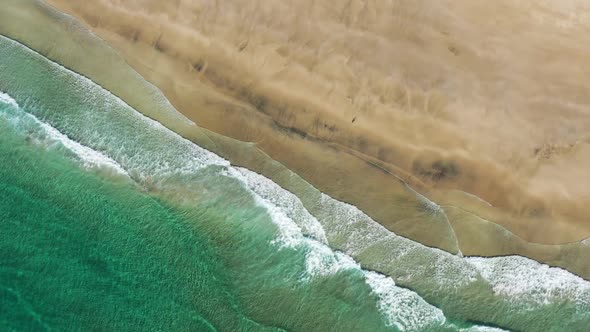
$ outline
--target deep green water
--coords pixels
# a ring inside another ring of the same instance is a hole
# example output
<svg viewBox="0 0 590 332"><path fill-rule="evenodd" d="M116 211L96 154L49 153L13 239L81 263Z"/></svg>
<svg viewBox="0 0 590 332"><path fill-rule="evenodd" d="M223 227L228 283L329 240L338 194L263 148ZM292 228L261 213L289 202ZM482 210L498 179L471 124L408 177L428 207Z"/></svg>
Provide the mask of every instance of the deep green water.
<svg viewBox="0 0 590 332"><path fill-rule="evenodd" d="M426 247L388 232L357 209L323 195L318 202L319 212L311 216L297 198L261 176L244 169L231 167L226 161L184 139L144 116L94 83L50 61L23 46L0 36L0 147L0 330L35 331L39 330L170 331L259 331L263 330L328 331L497 331L482 325L529 331L590 331L590 284L568 273L519 257L492 259L464 258Z"/></svg>

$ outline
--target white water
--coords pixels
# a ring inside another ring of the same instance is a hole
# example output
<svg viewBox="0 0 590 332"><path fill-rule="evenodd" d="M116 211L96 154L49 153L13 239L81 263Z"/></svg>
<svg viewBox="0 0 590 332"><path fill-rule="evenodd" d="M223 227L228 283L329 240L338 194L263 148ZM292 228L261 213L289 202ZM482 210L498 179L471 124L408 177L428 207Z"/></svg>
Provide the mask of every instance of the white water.
<svg viewBox="0 0 590 332"><path fill-rule="evenodd" d="M305 268L306 274L300 282L308 282L317 277L329 277L346 270L355 270L364 275L367 283L379 299L378 306L389 324L403 331L423 330L429 327L444 325L445 318L441 310L429 304L412 291L397 287L392 279L374 272L363 271L357 262L345 254L333 251L327 244L327 240L322 225L303 206L297 197L263 176L243 168L235 168L230 166L222 159L199 147L190 150L195 154L190 165L179 170L172 169L173 163L159 163L159 167L147 167L154 173L145 173L146 176L155 175L161 176L166 175L195 173L208 165L225 165L223 174L240 180L251 193L258 204L266 209L277 229L279 236L271 243L283 247L306 251ZM72 140L55 128L19 108L11 114L6 112L0 114L17 129L35 136L35 143L51 149L57 144L67 149L76 155L82 166L91 169L97 167L113 169L122 174L128 174L117 161L99 152ZM151 130L168 131L164 127L150 119L142 119L151 126ZM7 100L15 100L6 94L2 95ZM118 159L126 157L119 155Z"/></svg>
<svg viewBox="0 0 590 332"><path fill-rule="evenodd" d="M472 257L467 259L490 284L496 294L503 296L511 300L526 300L530 307L541 305L549 305L564 299L571 299L579 303L580 308L586 307L590 309L590 283L560 268L554 268L523 257L502 257L488 258Z"/></svg>
<svg viewBox="0 0 590 332"><path fill-rule="evenodd" d="M445 324L446 318L441 310L430 305L414 292L395 286L395 282L390 278L375 272L365 272L366 281L371 287L374 293L378 295L380 300L379 304L379 308L391 324L395 326L401 331L410 331L423 330L427 328L439 327Z"/></svg>
<svg viewBox="0 0 590 332"><path fill-rule="evenodd" d="M0 102L5 104L10 105L14 107L18 107L18 105L17 103L12 97L5 93L0 91Z"/></svg>
<svg viewBox="0 0 590 332"><path fill-rule="evenodd" d="M112 159L99 152L98 152L69 139L66 135L61 134L59 131L47 124L41 122L33 116L31 115L41 126L49 136L51 139L60 143L78 156L83 161L84 165L89 168L99 167L105 167L110 168L123 175L128 175L126 171L116 162Z"/></svg>
<svg viewBox="0 0 590 332"><path fill-rule="evenodd" d="M388 235L389 231L375 222L355 207L332 199L324 194L322 207L334 213L338 213L337 222L328 226L324 225L328 239L345 234L350 234L341 245L345 252L355 256L362 256L363 252L389 240L398 244L391 247L390 254L391 264L404 263L404 258L410 256L420 256L427 254L436 256L436 268L432 279L442 287L458 287L465 286L482 278L493 287L496 296L506 298L514 302L534 301L534 306L538 308L556 301L567 299L577 302L581 305L587 305L590 301L590 282L583 279L563 269L551 267L524 257L516 256L482 258L478 257L458 257L437 249L427 247L413 241L397 236ZM406 278L410 282L414 277L421 277L420 266L414 266L415 273L410 272Z"/></svg>
<svg viewBox="0 0 590 332"><path fill-rule="evenodd" d="M302 281L308 281L312 278L330 276L345 270L356 270L363 274L365 280L379 300L378 307L390 326L394 326L401 331L423 331L429 328L443 326L447 320L441 310L427 303L417 294L409 290L397 287L391 278L375 272L362 270L359 264L349 256L336 252L320 241L325 240L325 235L320 224L303 206L300 200L294 195L263 176L243 168L230 168L226 174L240 180L247 189L251 190L256 202L267 210L274 224L278 227L279 235L275 243L282 247L307 251L305 265L307 275ZM303 227L313 231L306 236L303 231ZM293 219L289 216L297 216L302 218Z"/></svg>
<svg viewBox="0 0 590 332"><path fill-rule="evenodd" d="M17 103L12 97L5 93L0 92L0 101L14 107L10 112L2 112L0 115L7 119L9 123L17 129L18 128L22 131L28 133L30 139L38 145L49 147L62 146L67 149L75 155L77 160L85 167L89 169L104 168L112 170L121 175L128 175L126 171L115 161L109 157L97 151L82 145L77 142L72 140L48 124L41 121L33 115L22 111Z"/></svg>
<svg viewBox="0 0 590 332"><path fill-rule="evenodd" d="M459 328L459 332L504 332L507 331L499 328L498 328L482 326L476 326L468 328L460 329Z"/></svg>

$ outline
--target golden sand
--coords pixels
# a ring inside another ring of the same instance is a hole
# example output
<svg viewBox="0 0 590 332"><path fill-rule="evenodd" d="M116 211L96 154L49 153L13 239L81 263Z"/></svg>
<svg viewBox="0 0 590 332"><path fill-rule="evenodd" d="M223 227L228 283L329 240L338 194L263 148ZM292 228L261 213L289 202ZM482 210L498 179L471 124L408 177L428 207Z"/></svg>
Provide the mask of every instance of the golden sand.
<svg viewBox="0 0 590 332"><path fill-rule="evenodd" d="M389 229L426 244L471 255L521 254L590 277L590 268L582 258L590 255L588 247L577 243L560 246L529 243L561 243L577 241L590 235L584 183L590 183L583 171L587 146L584 128L589 127L585 113L583 43L585 24L583 17L567 18L560 10L537 3L534 8L520 8L510 2L471 2L417 1L369 2L363 7L353 1L343 9L336 3L298 2L297 7L285 1L265 2L145 1L80 1L51 0L52 5L81 19L88 27L115 48L141 75L161 89L177 109L206 129L255 144L245 145L168 117L163 118L144 96L155 92L141 85L116 54L94 41L68 40L69 29L56 33L14 29L15 22L0 24L1 31L98 82L141 111L213 151L272 178L291 191L306 190L286 169L267 158L257 147L329 195L358 206ZM422 203L400 179L442 206L445 213L440 215L421 209ZM44 33L60 42L61 47L47 49L48 41L37 39ZM37 18L40 30L52 26L49 17L45 23Z"/></svg>

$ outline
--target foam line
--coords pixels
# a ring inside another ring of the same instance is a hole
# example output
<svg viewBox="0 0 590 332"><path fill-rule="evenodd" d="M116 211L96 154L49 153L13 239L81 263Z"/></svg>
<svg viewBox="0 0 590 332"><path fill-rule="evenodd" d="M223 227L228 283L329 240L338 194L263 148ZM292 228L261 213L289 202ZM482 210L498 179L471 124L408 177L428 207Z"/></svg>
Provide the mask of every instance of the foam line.
<svg viewBox="0 0 590 332"><path fill-rule="evenodd" d="M6 104L16 107L18 107L18 105L16 101L9 95L1 91L0 92L0 102Z"/></svg>
<svg viewBox="0 0 590 332"><path fill-rule="evenodd" d="M101 153L70 139L69 137L63 134L50 125L40 120L33 115L22 111L15 100L8 94L0 92L0 101L15 107L17 110L2 113L2 116L6 118L15 128L28 133L34 140L37 144L52 147L57 143L72 152L82 164L85 167L90 169L95 168L108 168L122 175L129 175L116 161Z"/></svg>

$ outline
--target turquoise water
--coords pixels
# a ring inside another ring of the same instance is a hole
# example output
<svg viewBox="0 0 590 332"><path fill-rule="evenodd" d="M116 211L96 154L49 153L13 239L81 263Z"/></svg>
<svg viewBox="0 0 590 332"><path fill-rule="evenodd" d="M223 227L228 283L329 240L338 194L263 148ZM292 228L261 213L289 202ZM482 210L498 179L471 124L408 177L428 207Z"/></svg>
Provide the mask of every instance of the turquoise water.
<svg viewBox="0 0 590 332"><path fill-rule="evenodd" d="M230 166L228 162L186 140L144 116L96 84L48 60L16 42L0 37L0 194L0 331L73 330L259 331L266 330L311 331L498 331L504 329L539 331L586 331L590 323L590 283L565 272L519 257L491 259L459 257L421 245L386 231L357 209L322 194L312 215L296 197L254 172Z"/></svg>

